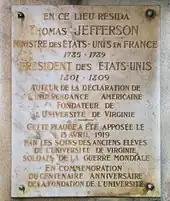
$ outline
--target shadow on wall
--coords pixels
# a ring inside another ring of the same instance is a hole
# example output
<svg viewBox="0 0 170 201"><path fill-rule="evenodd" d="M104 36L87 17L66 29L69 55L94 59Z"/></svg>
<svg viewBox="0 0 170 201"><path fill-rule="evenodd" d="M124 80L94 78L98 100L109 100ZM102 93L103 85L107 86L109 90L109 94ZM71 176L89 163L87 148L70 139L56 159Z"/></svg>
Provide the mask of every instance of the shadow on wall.
<svg viewBox="0 0 170 201"><path fill-rule="evenodd" d="M69 4L76 5L77 5L81 4L82 0L69 0Z"/></svg>

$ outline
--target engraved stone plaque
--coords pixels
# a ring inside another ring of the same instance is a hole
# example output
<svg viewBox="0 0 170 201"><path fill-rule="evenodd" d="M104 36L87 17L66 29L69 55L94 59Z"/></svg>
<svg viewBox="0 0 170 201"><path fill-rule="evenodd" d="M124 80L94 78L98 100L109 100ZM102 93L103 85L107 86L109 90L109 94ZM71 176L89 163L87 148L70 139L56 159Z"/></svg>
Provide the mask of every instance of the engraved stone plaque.
<svg viewBox="0 0 170 201"><path fill-rule="evenodd" d="M106 197L117 196L160 197L160 192L160 105L159 62L160 12L158 6L13 6L12 11L12 197L54 197L101 196Z"/></svg>

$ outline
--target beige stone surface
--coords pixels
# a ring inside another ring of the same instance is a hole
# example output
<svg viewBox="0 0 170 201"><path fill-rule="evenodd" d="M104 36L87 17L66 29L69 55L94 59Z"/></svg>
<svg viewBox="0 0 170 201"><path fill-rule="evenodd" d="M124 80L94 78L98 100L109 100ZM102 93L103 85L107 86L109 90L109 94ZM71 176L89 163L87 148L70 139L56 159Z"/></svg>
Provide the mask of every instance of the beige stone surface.
<svg viewBox="0 0 170 201"><path fill-rule="evenodd" d="M58 6L12 6L12 148L12 197L65 196L125 196L160 197L160 138L159 101L160 89L159 60L160 50L159 46L160 32L160 14L158 6ZM43 40L51 41L60 42L64 40L69 41L85 40L89 45L85 48L71 48L67 45L56 48L47 47L43 48L18 48L18 40L26 41L37 40ZM107 35L107 30L102 36L95 33L77 36L73 31L83 26L96 26L100 27L101 23L105 28L114 26L126 27L126 31L121 33L122 38L115 33ZM82 171L77 169L76 174L82 174L83 178L67 180L61 177L62 173L74 175L74 171L62 171L59 167L72 166L81 166L85 167L115 167L113 171ZM61 107L61 104L72 103L72 98L62 98L59 94L83 94L81 101L73 97L74 104L89 103L98 106L91 109L83 107L76 109ZM30 30L31 25L44 30L55 27L66 28L67 34L37 34ZM44 68L39 70L38 62L50 62L50 69L52 62L71 62L65 69L61 68L49 70ZM47 20L43 20L42 14L47 12L58 13L69 12L69 20ZM98 13L121 13L129 18L121 21L114 20L98 20ZM59 116L55 118L44 115L47 111L54 112L75 112L84 112L80 116L63 118ZM127 41L134 41L134 43L142 41L156 41L156 47L150 48L139 48L129 47ZM116 48L112 45L108 48L93 48L93 42L102 40L112 42L119 42L122 48ZM108 111L134 112L135 117L127 118L116 118L105 115ZM52 147L62 149L65 141L72 144L68 145L65 143L64 148L68 149L67 156L66 162L59 160L58 156L63 154L50 152ZM124 179L118 179L114 176L122 173L128 175L135 173L142 178L127 179L128 185L124 183ZM76 20L74 14L79 17L79 13L88 13L94 13L94 20L89 21L85 20ZM120 99L102 98L104 95L122 94L139 97ZM41 101L35 94L43 93L48 94L52 93L59 96L55 99L50 97ZM133 148L134 152L126 153L108 152L113 148L123 148ZM102 147L102 154L95 151L99 145L92 144L102 140L112 143ZM42 90L31 89L43 85L48 86L58 86L59 90ZM49 173L61 176L54 179L40 179L40 174ZM148 8L155 10L156 16L152 19L146 18L145 13ZM110 179L92 179L101 172L106 175L112 175ZM76 70L76 65L89 63L90 67L83 70ZM79 52L78 58L65 56L65 52ZM110 157L100 161L93 158L89 159L88 155ZM25 62L35 62L35 68L25 69ZM146 185L150 181L156 188L152 191L146 191ZM87 137L72 137L73 133L86 132ZM67 126L75 125L77 129L59 129L60 124ZM92 57L90 52L99 52L103 53L104 57ZM25 15L24 21L18 19L17 11L22 11ZM68 181L77 182L75 187L64 187ZM97 131L108 133L103 137L94 137ZM55 171L46 171L46 164L55 167ZM41 148L42 153L35 154L33 147ZM98 127L97 129L85 128L89 123ZM37 159L37 156L42 157L51 156L51 160ZM24 193L17 188L22 184L26 187ZM96 74L101 78L94 81L90 77ZM113 102L114 108L110 109L104 105ZM100 117L93 117L94 110L100 112ZM61 84L68 86L68 91L60 89ZM105 65L106 61L113 65L109 70ZM67 75L77 79L62 80ZM34 113L39 113L39 117L31 118ZM142 70L137 67L140 63L144 64ZM131 155L131 160L121 158ZM102 127L110 125L114 127L105 129ZM49 126L45 129L40 126L44 124ZM103 87L114 87L109 91ZM57 183L64 183L62 189ZM131 30L131 34L127 34L127 28ZM45 140L51 144L43 145ZM38 131L40 139L36 140ZM33 174L39 178L35 181ZM120 90L123 86L129 89ZM78 148L80 149L79 153L74 152ZM37 145L31 145L33 140ZM88 147L88 141L93 145ZM62 143L57 145L54 141ZM111 181L112 187L107 183ZM137 32L132 30L137 27ZM136 85L141 88L136 90ZM89 98L84 98L85 93ZM70 148L75 150L70 153ZM65 131L66 136L61 135ZM101 61L103 65L99 68ZM122 130L119 125L124 126ZM131 184L136 181L136 185ZM51 182L48 187L48 181ZM43 183L47 186L45 189ZM142 125L142 129L138 128Z"/></svg>
<svg viewBox="0 0 170 201"><path fill-rule="evenodd" d="M1 0L0 3L0 58L1 56L0 63L0 118L1 116L0 124L0 137L1 141L0 150L0 201L11 201L10 194L11 189L10 186L11 181L10 177L11 173L11 130L11 81L10 77L11 69L10 53L11 49L10 37L11 29L11 17L10 19L11 5L14 4L45 4L43 3L50 4L48 3L57 4L68 4L71 2L61 1L37 1L33 0L29 1L15 1ZM166 201L170 200L170 176L169 172L170 168L170 149L169 145L170 137L170 126L169 122L170 116L170 86L169 88L170 72L169 68L170 64L170 39L170 6L168 1L139 1L134 0L130 1L114 1L108 0L104 1L100 0L101 1L90 0L92 1L83 1L82 4L96 4L100 5L105 4L109 5L118 4L152 4L161 5L161 71L161 144L162 146L161 151L162 161L161 159L162 173L162 200ZM46 201L67 200L81 200L83 201L88 199L85 198L71 198L73 199L68 198L64 199L58 198L35 199L21 199L25 201L28 200ZM128 201L133 200L138 201L142 199L138 198L106 198L108 199L100 198L90 198L89 200L111 200ZM158 200L153 198L152 200ZM16 200L21 200L19 199L13 199Z"/></svg>

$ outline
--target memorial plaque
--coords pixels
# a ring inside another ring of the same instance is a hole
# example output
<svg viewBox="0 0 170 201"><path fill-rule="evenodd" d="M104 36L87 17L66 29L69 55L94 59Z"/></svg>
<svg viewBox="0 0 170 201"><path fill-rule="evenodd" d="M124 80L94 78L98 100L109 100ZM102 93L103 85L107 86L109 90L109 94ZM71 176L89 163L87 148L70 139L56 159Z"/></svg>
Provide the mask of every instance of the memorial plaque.
<svg viewBox="0 0 170 201"><path fill-rule="evenodd" d="M13 6L12 11L12 197L52 197L101 196L105 197L120 196L160 197L160 102L159 56L160 16L159 6L68 6Z"/></svg>

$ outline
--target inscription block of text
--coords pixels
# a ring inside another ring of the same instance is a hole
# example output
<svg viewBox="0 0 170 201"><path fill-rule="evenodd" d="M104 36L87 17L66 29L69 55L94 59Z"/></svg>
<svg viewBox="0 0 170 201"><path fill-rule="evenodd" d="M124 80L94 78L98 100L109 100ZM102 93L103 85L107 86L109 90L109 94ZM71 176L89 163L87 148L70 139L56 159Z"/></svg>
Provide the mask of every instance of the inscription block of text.
<svg viewBox="0 0 170 201"><path fill-rule="evenodd" d="M160 95L159 62L160 12L158 6L13 6L12 13L12 197L37 197L41 196L48 197L75 196L127 196L160 197L160 124L159 103Z"/></svg>

